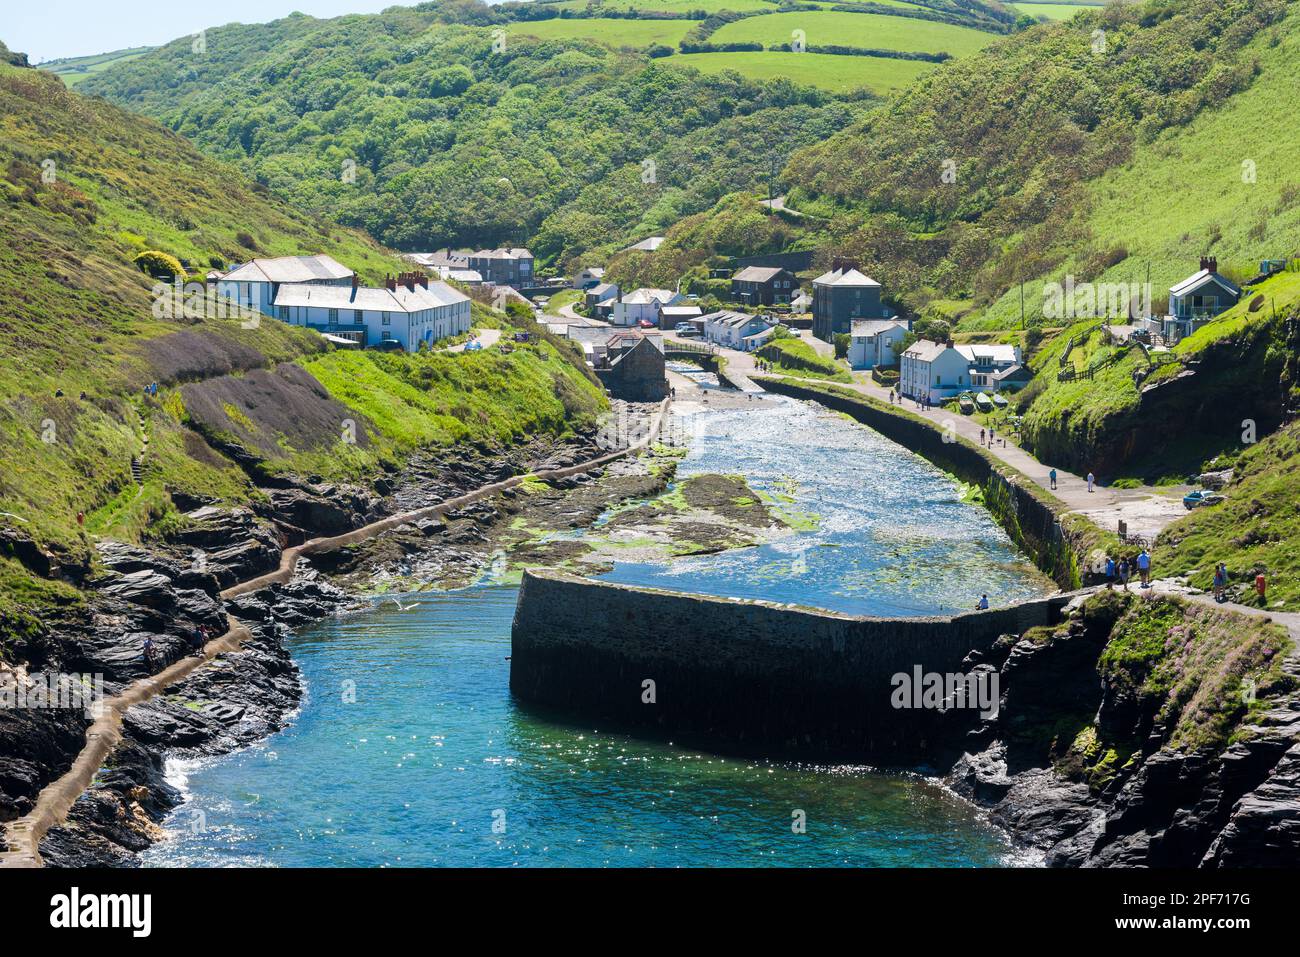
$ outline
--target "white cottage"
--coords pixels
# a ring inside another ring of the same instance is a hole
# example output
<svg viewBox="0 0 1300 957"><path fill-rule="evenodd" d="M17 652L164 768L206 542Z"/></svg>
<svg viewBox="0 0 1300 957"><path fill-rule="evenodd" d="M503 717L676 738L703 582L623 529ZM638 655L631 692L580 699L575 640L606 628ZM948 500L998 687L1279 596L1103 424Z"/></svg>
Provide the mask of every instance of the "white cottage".
<svg viewBox="0 0 1300 957"><path fill-rule="evenodd" d="M968 359L952 346L927 340L919 340L906 349L900 357L900 369L899 390L902 395L916 399L927 399L931 402L937 402L971 388Z"/></svg>
<svg viewBox="0 0 1300 957"><path fill-rule="evenodd" d="M286 284L304 284L322 286L351 287L356 279L355 273L324 253L311 256L303 256L255 259L237 267L218 280L217 287L218 295L238 303L242 307L270 316L274 315L273 306L279 288Z"/></svg>
<svg viewBox="0 0 1300 957"><path fill-rule="evenodd" d="M274 301L274 316L289 324L305 326L335 337L350 339L364 346L394 343L411 352L445 338L468 332L471 325L470 298L442 282L431 282L424 275L410 274L386 281L384 288L364 287L354 284L345 287L293 284L281 285Z"/></svg>
<svg viewBox="0 0 1300 957"><path fill-rule="evenodd" d="M904 323L892 320L851 320L850 343L847 357L851 367L856 370L871 369L877 366L893 366L900 360L894 347L902 342L907 332L907 327Z"/></svg>
<svg viewBox="0 0 1300 957"><path fill-rule="evenodd" d="M650 322L656 326L660 326L660 311L663 306L676 305L683 301L684 297L670 290L649 288L638 288L614 303L611 314L611 323L616 326L634 326L643 321Z"/></svg>
<svg viewBox="0 0 1300 957"><path fill-rule="evenodd" d="M772 334L772 329L766 321L755 316L738 312L724 310L702 316L705 340L715 345L743 351L752 351L762 346Z"/></svg>

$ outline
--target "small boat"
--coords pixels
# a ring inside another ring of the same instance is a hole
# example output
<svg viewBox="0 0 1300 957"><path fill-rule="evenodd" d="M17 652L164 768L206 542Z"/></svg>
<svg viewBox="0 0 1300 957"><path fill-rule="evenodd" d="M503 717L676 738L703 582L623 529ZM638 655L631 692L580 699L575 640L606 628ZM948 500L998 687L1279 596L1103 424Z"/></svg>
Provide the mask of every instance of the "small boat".
<svg viewBox="0 0 1300 957"><path fill-rule="evenodd" d="M981 412L990 412L994 407L993 403L989 396L982 392L975 395L975 401L977 406Z"/></svg>
<svg viewBox="0 0 1300 957"><path fill-rule="evenodd" d="M969 394L962 394L958 399L960 410L964 414L970 415L974 410L974 403Z"/></svg>
<svg viewBox="0 0 1300 957"><path fill-rule="evenodd" d="M995 393L990 397L994 405L1000 408L1005 408L1008 404L1008 399L1000 393Z"/></svg>

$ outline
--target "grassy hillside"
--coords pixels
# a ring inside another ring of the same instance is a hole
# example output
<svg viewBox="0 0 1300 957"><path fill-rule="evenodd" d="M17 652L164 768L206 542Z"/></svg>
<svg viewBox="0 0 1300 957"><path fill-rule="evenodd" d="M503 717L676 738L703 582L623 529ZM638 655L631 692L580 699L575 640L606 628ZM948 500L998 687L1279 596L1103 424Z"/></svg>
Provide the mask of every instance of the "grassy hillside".
<svg viewBox="0 0 1300 957"><path fill-rule="evenodd" d="M0 529L8 539L33 542L73 568L86 560L94 535L128 539L164 534L179 521L176 498L245 503L259 496L246 471L226 453L232 440L266 470L312 473L323 479L358 478L419 445L467 440L492 444L547 431L562 432L593 418L604 402L598 386L549 340L517 349L509 356L490 350L458 356L373 356L329 351L318 335L267 319L252 323L244 317L170 319L154 315L153 281L131 263L141 249L161 249L182 258L200 275L214 262L268 255L326 252L372 278L401 268L401 261L359 234L303 215L151 121L69 91L51 74L0 64L0 451ZM0 636L43 602L73 599L66 587L41 578L0 557ZM348 419L356 423L356 443L340 440ZM130 468L138 456L144 465L138 485ZM159 382L158 397L144 397L144 384Z"/></svg>
<svg viewBox="0 0 1300 957"><path fill-rule="evenodd" d="M1221 270L1241 280L1255 273L1261 258L1283 258L1300 250L1300 176L1290 158L1296 148L1290 106L1300 94L1300 80L1292 66L1300 52L1300 11L1293 5L1279 26L1260 35L1242 51L1259 69L1249 86L1183 124L1135 146L1131 158L1086 184L1076 204L1075 253L1028 288L1031 320L1042 306L1041 281L1066 275L1108 282L1145 281L1149 269L1156 306L1163 306L1169 286L1193 272L1201 255L1216 255ZM964 322L962 328L1006 328L1019 322L1019 291L1013 290ZM1120 260L1106 268L1106 251Z"/></svg>
<svg viewBox="0 0 1300 957"><path fill-rule="evenodd" d="M1000 300L1024 281L1036 281L1073 258L1088 269L1075 271L1088 280L1123 256L1087 231L1088 185L1125 164L1168 129L1171 138L1197 118L1251 87L1261 77L1259 51L1273 33L1293 33L1294 16L1283 0L1219 2L1212 0L1154 0L1083 12L1071 20L1036 26L990 45L979 55L941 65L887 106L825 142L795 155L784 174L793 207L821 213L836 222L822 243L868 263L870 273L916 309L932 299L972 299L977 311ZM1153 205L1166 201L1162 191L1136 182L1116 199L1146 194ZM1105 46L1094 50L1095 30L1104 30Z"/></svg>
<svg viewBox="0 0 1300 957"><path fill-rule="evenodd" d="M711 35L714 43L759 42L766 46L791 42L793 31L804 30L808 46L831 44L876 49L934 53L945 52L955 57L969 55L996 39L996 35L965 27L895 16L826 10L818 11L800 11L747 18L725 25Z"/></svg>
<svg viewBox="0 0 1300 957"><path fill-rule="evenodd" d="M1270 582L1267 607L1290 611L1300 610L1300 558L1295 547L1300 535L1300 423L1294 423L1235 454L1225 455L1213 464L1234 469L1233 481L1223 491L1227 500L1219 505L1197 509L1168 529L1158 539L1154 559L1162 573L1189 575L1193 586L1210 589L1216 562L1223 561L1228 567L1233 598L1251 604L1259 604L1253 589L1254 575L1263 570Z"/></svg>
<svg viewBox="0 0 1300 957"><path fill-rule="evenodd" d="M1105 4L1099 3L1039 2L1016 2L1005 4L1019 13L1043 20L1060 20L1069 19L1081 11L1092 10Z"/></svg>
<svg viewBox="0 0 1300 957"><path fill-rule="evenodd" d="M153 116L298 205L362 229L399 249L528 242L546 259L571 259L595 248L601 256L687 215L707 209L728 192L756 187L798 147L828 136L866 106L862 100L839 100L781 79L758 84L735 76L706 77L662 65L670 60L617 52L589 39L534 40L524 30L550 31L555 20L513 25L495 7L445 2L323 22L298 15L264 25L223 27L207 31L207 53L196 57L183 39L87 81L86 88ZM494 53L493 18L519 31ZM640 29L640 21L610 19L613 28Z"/></svg>
<svg viewBox="0 0 1300 957"><path fill-rule="evenodd" d="M90 56L55 59L38 64L40 69L52 72L61 77L68 86L72 88L89 76L102 71L110 66L134 59L147 53L152 47L137 47Z"/></svg>
<svg viewBox="0 0 1300 957"><path fill-rule="evenodd" d="M1014 402L1024 417L1024 442L1041 460L1082 471L1092 470L1106 480L1136 478L1151 482L1182 482L1220 454L1234 454L1242 448L1243 421L1254 422L1256 436L1268 435L1300 407L1300 373L1295 356L1300 340L1295 318L1300 312L1300 272L1286 272L1255 286L1239 305L1175 346L1169 361L1154 368L1138 347L1127 348L1106 341L1094 320L1080 320L1053 338L1030 360L1037 378ZM1092 367L1101 369L1091 378L1059 379L1063 367L1079 373ZM1249 304L1262 295L1268 306L1252 312ZM1064 367L1059 360L1070 342L1074 343ZM1103 368L1101 364L1118 354L1120 360ZM1144 376L1136 384L1135 371Z"/></svg>
<svg viewBox="0 0 1300 957"><path fill-rule="evenodd" d="M811 82L822 88L835 93L848 93L865 87L879 94L891 94L903 88L935 68L936 64L924 61L862 56L847 56L810 52L798 53L770 51L766 52L713 52L676 55L664 61L666 66L694 69L708 75L730 71L757 80L796 78L801 82Z"/></svg>
<svg viewBox="0 0 1300 957"><path fill-rule="evenodd" d="M674 46L682 40L693 25L692 21L659 19L649 20L599 18L556 19L511 24L506 32L511 36L527 36L542 39L584 39L595 40L616 48L623 47L643 49L655 44Z"/></svg>

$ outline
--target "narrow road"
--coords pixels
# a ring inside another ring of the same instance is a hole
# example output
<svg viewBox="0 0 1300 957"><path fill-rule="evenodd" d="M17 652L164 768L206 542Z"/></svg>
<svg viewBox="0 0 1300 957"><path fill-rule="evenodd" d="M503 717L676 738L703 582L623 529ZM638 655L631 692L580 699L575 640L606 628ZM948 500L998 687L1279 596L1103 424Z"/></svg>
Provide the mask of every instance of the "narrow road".
<svg viewBox="0 0 1300 957"><path fill-rule="evenodd" d="M471 342L477 341L486 349L497 343L500 339L501 335L501 330L497 329L478 329L474 338L464 343L449 347L443 351L455 353L464 351L467 345Z"/></svg>

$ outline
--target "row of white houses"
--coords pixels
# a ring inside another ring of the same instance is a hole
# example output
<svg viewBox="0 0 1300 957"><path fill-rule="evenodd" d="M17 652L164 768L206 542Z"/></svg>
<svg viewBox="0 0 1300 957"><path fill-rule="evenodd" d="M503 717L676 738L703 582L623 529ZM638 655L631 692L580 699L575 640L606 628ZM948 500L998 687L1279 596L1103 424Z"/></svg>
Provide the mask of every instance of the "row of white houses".
<svg viewBox="0 0 1300 957"><path fill-rule="evenodd" d="M471 298L443 282L431 281L422 273L410 273L386 279L384 287L361 287L356 274L325 254L312 256L254 259L217 278L218 294L245 307L290 324L310 328L337 341L348 341L362 347L375 346L416 351L422 343L427 346L442 339L468 332L471 325Z"/></svg>
<svg viewBox="0 0 1300 957"><path fill-rule="evenodd" d="M967 391L997 392L1020 372L1026 371L1021 365L1021 354L1019 346L1003 344L954 345L922 339L915 342L901 354L899 366L899 391L904 396L938 402Z"/></svg>

